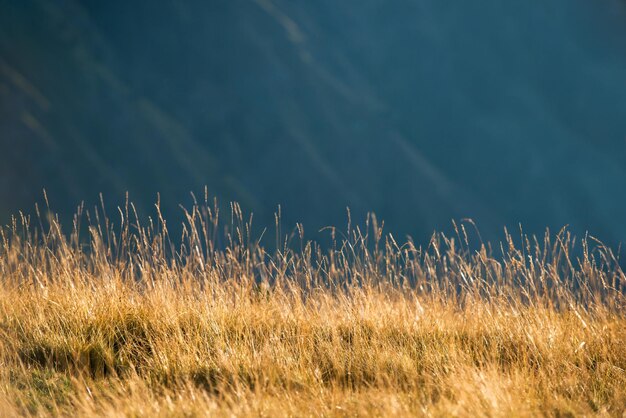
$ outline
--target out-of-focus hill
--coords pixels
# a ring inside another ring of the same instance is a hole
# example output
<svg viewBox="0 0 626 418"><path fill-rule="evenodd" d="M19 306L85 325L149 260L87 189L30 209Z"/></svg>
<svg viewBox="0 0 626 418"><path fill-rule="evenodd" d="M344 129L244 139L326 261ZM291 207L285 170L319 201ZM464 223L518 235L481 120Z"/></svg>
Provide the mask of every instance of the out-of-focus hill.
<svg viewBox="0 0 626 418"><path fill-rule="evenodd" d="M0 0L0 220L6 224L10 212L31 208L45 186L55 210L70 213L81 200L96 204L99 191L112 203L121 203L126 189L140 208L150 208L159 191L166 212L176 213L178 203L189 203L189 190L200 192L204 184L223 201L236 200L256 213L258 223L271 223L275 206L281 202L286 224L302 221L312 229L329 224L345 225L345 206L350 206L357 218L370 209L386 220L392 230L422 238L436 228L448 227L452 218L473 217L487 237L521 221L533 233L570 224L578 234L587 229L612 243L626 239L626 225L621 220L626 210L626 7L622 1L557 0L548 2L485 0L475 2L430 0L337 0L85 1Z"/></svg>

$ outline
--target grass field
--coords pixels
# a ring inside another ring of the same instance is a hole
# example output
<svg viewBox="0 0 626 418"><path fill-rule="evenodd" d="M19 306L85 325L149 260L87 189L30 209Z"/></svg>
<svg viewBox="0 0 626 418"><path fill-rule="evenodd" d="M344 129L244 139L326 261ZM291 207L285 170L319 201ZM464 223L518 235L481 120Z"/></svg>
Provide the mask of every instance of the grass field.
<svg viewBox="0 0 626 418"><path fill-rule="evenodd" d="M281 232L272 250L264 249L250 233L247 219L236 204L224 217L213 204L201 203L187 212L182 237L171 237L161 216L141 225L128 205L107 219L100 209L77 215L73 232L65 233L54 217L18 218L0 233L0 416L131 416L135 417L256 416L624 416L626 408L626 356L625 277L613 252L591 238L576 241L565 231L539 238L503 234L503 243L492 247L467 239L471 222L456 226L453 238L438 234L421 246L385 235L373 216L360 228L329 229L335 244L326 250L306 240L301 225L286 238Z"/></svg>

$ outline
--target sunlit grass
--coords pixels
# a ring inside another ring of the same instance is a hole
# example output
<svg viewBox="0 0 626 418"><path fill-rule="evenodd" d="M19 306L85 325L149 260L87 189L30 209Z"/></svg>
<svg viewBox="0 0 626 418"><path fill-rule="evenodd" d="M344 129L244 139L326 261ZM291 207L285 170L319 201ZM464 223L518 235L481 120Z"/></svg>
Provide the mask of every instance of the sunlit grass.
<svg viewBox="0 0 626 418"><path fill-rule="evenodd" d="M257 243L237 204L223 223L216 207L205 202L187 213L182 239L172 239L161 216L142 225L129 206L121 209L115 226L99 210L78 214L73 231L66 235L54 217L45 222L19 217L0 236L0 415L123 416L407 416L472 416L585 415L622 416L626 407L626 358L625 277L613 252L591 239L583 240L577 257L570 254L575 240L565 232L537 239L521 236L517 247L509 234L493 251L483 244L471 250L464 226L457 226L454 239L438 234L422 248L409 241L403 245L382 232L373 216L362 229L330 230L336 240L329 251L305 240L301 226L272 252Z"/></svg>

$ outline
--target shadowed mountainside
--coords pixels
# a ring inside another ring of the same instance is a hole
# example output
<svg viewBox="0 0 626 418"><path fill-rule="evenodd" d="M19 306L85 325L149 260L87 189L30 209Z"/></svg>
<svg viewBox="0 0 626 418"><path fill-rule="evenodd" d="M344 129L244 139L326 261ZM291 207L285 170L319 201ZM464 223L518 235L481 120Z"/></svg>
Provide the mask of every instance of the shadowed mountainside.
<svg viewBox="0 0 626 418"><path fill-rule="evenodd" d="M360 220L366 211L375 211L392 229L422 239L434 229L445 229L452 218L473 217L489 240L505 225L515 227L520 221L530 233L570 224L575 233L590 232L613 244L626 238L626 225L619 224L625 202L626 110L626 10L623 2L570 0L534 3L487 0L478 2L404 1L301 1L243 0L131 2L0 0L0 220L5 224L11 212L31 208L45 186L55 210L69 214L82 199L94 205L101 191L113 206L121 203L126 190L143 211L149 209L160 191L164 212L176 213L178 203L188 203L190 190L199 192L204 185L224 202L234 198L261 219L257 224L271 224L277 203L282 205L286 225L301 221L312 229L331 224L344 225L347 205Z"/></svg>

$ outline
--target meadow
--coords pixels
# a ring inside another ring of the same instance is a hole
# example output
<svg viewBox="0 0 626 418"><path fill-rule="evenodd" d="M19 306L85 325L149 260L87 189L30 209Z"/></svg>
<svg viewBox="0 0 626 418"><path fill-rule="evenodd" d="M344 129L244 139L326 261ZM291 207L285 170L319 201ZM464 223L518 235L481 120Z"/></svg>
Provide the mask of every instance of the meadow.
<svg viewBox="0 0 626 418"><path fill-rule="evenodd" d="M588 235L577 239L565 230L536 237L505 231L501 243L482 243L471 221L455 223L453 236L434 234L428 243L398 242L371 214L363 225L327 229L332 245L322 246L307 240L302 224L284 234L277 216L276 241L269 244L250 233L252 220L235 203L222 213L216 204L206 200L185 211L182 234L172 237L157 207L154 219L140 219L128 203L113 215L100 208L78 210L72 227L61 226L55 216L17 217L0 231L0 416L202 417L207 416L473 416L624 416L626 409L626 280L616 253Z"/></svg>

